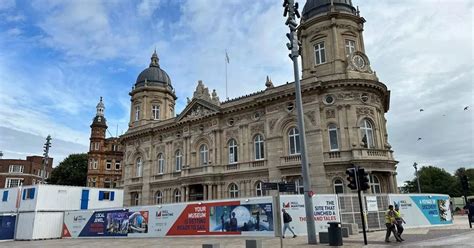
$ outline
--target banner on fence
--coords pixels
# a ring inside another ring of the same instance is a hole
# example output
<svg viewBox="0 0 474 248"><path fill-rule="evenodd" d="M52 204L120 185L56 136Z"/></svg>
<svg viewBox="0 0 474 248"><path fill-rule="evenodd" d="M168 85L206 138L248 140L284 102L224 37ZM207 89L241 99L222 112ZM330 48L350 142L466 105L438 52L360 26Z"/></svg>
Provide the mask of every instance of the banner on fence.
<svg viewBox="0 0 474 248"><path fill-rule="evenodd" d="M329 227L328 222L340 221L338 203L336 195L316 195L312 197L313 203L313 210L315 222L316 230L317 233L322 232L326 232L328 227ZM290 225L294 230L296 234L305 235L307 234L306 215L305 210L304 199L304 195L283 195L280 199L282 208L288 212L292 218Z"/></svg>
<svg viewBox="0 0 474 248"><path fill-rule="evenodd" d="M378 210L377 196L366 196L367 210L369 212L377 212Z"/></svg>
<svg viewBox="0 0 474 248"><path fill-rule="evenodd" d="M115 210L95 212L91 211L83 211L67 212L64 220L63 237L86 237L109 236L150 237L199 235L237 235L274 236L273 223L273 206L271 196L262 198L250 198L246 200L228 201L214 201L199 203L187 203L155 206L132 207L126 210Z"/></svg>
<svg viewBox="0 0 474 248"><path fill-rule="evenodd" d="M445 224L452 224L452 219L449 204L449 197L446 195L389 195L390 203L395 206L399 206L400 212L406 222L405 226L410 227L415 227Z"/></svg>

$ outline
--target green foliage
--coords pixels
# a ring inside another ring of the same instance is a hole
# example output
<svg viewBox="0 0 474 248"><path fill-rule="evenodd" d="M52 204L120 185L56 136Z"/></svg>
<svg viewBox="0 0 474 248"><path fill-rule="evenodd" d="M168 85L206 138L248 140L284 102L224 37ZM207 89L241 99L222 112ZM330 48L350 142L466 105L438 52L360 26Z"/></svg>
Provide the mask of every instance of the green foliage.
<svg viewBox="0 0 474 248"><path fill-rule="evenodd" d="M465 174L468 176L471 186L468 195L474 194L474 169L470 169L460 168L456 171L454 176L448 172L441 168L433 166L429 166L425 167L422 167L418 172L420 183L422 193L432 193L447 194L453 197L457 197L462 196L462 190L460 181L459 176ZM404 192L415 193L419 192L418 191L416 176L413 180L404 182L406 183L403 189Z"/></svg>
<svg viewBox="0 0 474 248"><path fill-rule="evenodd" d="M71 154L65 159L56 167L53 170L49 179L47 180L48 184L64 185L81 186L86 186L87 174L87 154Z"/></svg>

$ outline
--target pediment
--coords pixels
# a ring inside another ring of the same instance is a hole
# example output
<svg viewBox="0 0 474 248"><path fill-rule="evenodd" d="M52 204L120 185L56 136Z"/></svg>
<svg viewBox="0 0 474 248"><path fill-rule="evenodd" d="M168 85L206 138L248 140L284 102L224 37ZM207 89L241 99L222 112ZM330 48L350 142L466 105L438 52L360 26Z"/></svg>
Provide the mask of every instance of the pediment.
<svg viewBox="0 0 474 248"><path fill-rule="evenodd" d="M219 113L220 111L220 107L206 101L199 99L193 99L180 114L177 121L196 119L215 113Z"/></svg>

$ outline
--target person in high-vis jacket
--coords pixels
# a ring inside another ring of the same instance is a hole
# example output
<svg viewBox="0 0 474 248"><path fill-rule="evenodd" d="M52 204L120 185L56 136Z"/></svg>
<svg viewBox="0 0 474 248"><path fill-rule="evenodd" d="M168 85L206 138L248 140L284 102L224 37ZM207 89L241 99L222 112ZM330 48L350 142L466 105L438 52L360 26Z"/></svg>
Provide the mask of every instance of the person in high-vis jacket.
<svg viewBox="0 0 474 248"><path fill-rule="evenodd" d="M401 240L404 241L403 237L402 239L401 236L401 235L403 232L404 231L403 224L406 224L405 220L402 218L399 207L398 205L395 205L395 215L396 223L397 233Z"/></svg>
<svg viewBox="0 0 474 248"><path fill-rule="evenodd" d="M389 238L390 238L392 232L397 242L402 242L402 240L398 235L395 229L396 223L396 213L395 213L393 205L389 205L389 209L385 212L385 219L387 231L386 232L385 242L390 242Z"/></svg>

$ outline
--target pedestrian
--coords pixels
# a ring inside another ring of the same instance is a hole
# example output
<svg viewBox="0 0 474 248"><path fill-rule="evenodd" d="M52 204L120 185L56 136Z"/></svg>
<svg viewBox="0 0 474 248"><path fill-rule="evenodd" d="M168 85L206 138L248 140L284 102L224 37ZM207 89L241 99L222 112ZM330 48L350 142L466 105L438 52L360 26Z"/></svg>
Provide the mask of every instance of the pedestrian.
<svg viewBox="0 0 474 248"><path fill-rule="evenodd" d="M470 199L470 203L467 208L468 212L468 217L470 222L474 222L474 199Z"/></svg>
<svg viewBox="0 0 474 248"><path fill-rule="evenodd" d="M387 210L385 214L386 226L387 229L385 238L385 242L390 242L389 238L390 238L392 232L397 242L402 242L395 229L396 222L395 215L396 215L394 209L393 205L389 205L389 209Z"/></svg>
<svg viewBox="0 0 474 248"><path fill-rule="evenodd" d="M398 235L401 240L404 241L403 237L402 239L401 236L401 235L403 232L404 231L403 224L406 224L405 220L402 217L400 212L399 205L395 205L395 216L397 232Z"/></svg>
<svg viewBox="0 0 474 248"><path fill-rule="evenodd" d="M282 238L285 238L285 235L286 229L289 229L293 235L293 238L296 238L297 236L292 229L290 225L291 220L292 222L292 217L287 213L285 209L282 209L283 215L283 219L284 225Z"/></svg>

